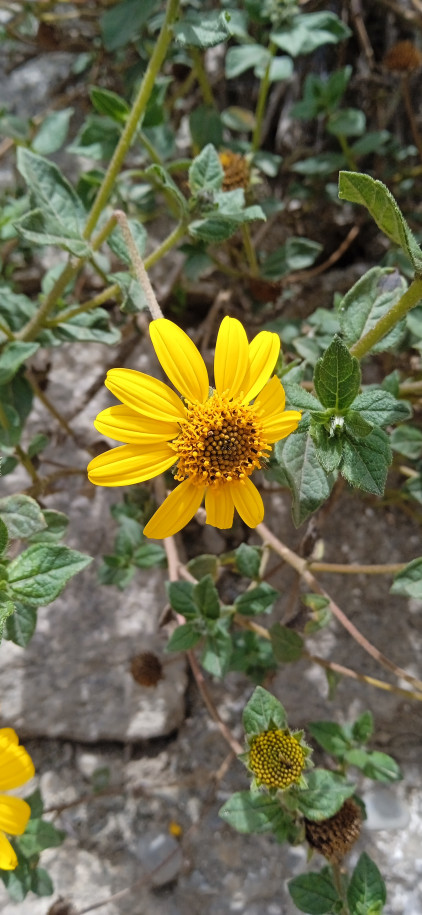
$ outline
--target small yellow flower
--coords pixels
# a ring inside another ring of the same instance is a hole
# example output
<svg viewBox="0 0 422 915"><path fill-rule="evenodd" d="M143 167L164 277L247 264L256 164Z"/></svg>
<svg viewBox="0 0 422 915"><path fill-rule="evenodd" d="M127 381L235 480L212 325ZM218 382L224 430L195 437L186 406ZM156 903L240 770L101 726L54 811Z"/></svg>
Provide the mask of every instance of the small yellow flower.
<svg viewBox="0 0 422 915"><path fill-rule="evenodd" d="M31 759L25 748L19 745L18 737L12 728L1 728L0 733L0 791L12 789L19 787L33 777L35 770ZM30 808L25 800L12 796L10 797L0 794L0 869L7 870L12 870L17 867L18 861L15 852L5 834L20 835L24 832L30 815Z"/></svg>
<svg viewBox="0 0 422 915"><path fill-rule="evenodd" d="M126 444L99 455L88 466L88 478L96 485L115 486L139 483L157 476L175 465L175 478L179 483L156 512L144 529L145 536L159 539L171 536L179 531L192 519L204 498L208 524L221 528L231 528L235 508L246 524L252 528L262 521L264 513L262 498L249 478L253 471L264 465L273 443L287 436L297 428L301 415L298 411L285 411L285 392L278 377L270 377L278 357L280 342L278 335L264 331L257 334L249 345L242 323L226 315L221 324L217 339L214 363L215 389L210 389L207 370L203 359L192 340L174 323L162 317L150 323L151 340L163 369L183 400L166 384L141 372L124 368L113 369L107 373L106 386L124 405L110 407L100 413L94 424L98 431Z"/></svg>
<svg viewBox="0 0 422 915"><path fill-rule="evenodd" d="M299 781L305 765L305 754L299 740L290 734L288 730L273 729L264 732L252 739L250 747L248 765L255 776L257 784L271 788L286 789L292 784Z"/></svg>

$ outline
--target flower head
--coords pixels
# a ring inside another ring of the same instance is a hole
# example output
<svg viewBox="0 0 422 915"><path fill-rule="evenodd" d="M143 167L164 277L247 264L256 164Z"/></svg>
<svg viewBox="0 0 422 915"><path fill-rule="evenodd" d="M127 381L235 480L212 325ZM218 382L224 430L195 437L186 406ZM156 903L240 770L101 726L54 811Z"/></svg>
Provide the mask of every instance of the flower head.
<svg viewBox="0 0 422 915"><path fill-rule="evenodd" d="M306 838L310 846L330 861L334 863L341 863L344 857L351 849L359 837L362 823L362 812L359 805L350 797L343 804L339 811L331 817L321 821L314 821L305 818L305 824Z"/></svg>
<svg viewBox="0 0 422 915"><path fill-rule="evenodd" d="M421 67L422 63L422 55L418 48L409 40L404 40L395 44L389 49L384 57L383 62L384 66L391 71L410 72L415 71Z"/></svg>
<svg viewBox="0 0 422 915"><path fill-rule="evenodd" d="M227 149L219 153L220 162L223 168L224 174L222 187L223 191L230 191L239 188L248 189L250 182L250 166L248 161L245 156Z"/></svg>
<svg viewBox="0 0 422 915"><path fill-rule="evenodd" d="M106 386L122 401L122 405L107 408L98 415L94 425L102 433L126 444L93 458L88 467L89 480L97 485L116 486L144 482L175 466L175 478L179 483L143 529L146 536L156 538L172 536L191 520L204 498L208 524L221 528L231 528L235 508L248 526L254 527L263 520L264 510L261 496L250 479L252 472L264 465L273 443L285 437L297 428L301 415L298 411L285 411L285 394L278 377L270 377L278 357L280 342L278 335L264 331L257 334L249 345L242 323L227 316L221 323L217 339L214 363L215 389L210 389L207 370L202 357L191 339L174 323L162 317L150 323L151 340L162 367L182 398L164 383L143 373L124 368L108 371Z"/></svg>
<svg viewBox="0 0 422 915"><path fill-rule="evenodd" d="M268 788L285 789L299 781L306 764L306 755L299 739L287 730L273 729L261 733L252 739L249 751L248 766L254 774L257 784Z"/></svg>
<svg viewBox="0 0 422 915"><path fill-rule="evenodd" d="M1 728L0 733L0 790L7 790L19 787L33 777L35 771L31 758L25 749L19 745L18 737L12 728ZM18 861L16 854L5 834L20 835L24 832L31 812L28 804L22 799L12 796L6 796L2 794L0 798L0 869L9 870L16 868Z"/></svg>

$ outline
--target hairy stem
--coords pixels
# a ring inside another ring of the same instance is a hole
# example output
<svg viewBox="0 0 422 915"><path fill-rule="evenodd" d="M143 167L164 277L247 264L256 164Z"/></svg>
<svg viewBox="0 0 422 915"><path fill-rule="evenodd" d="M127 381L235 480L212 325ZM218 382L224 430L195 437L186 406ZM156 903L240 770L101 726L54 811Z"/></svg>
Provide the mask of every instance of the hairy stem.
<svg viewBox="0 0 422 915"><path fill-rule="evenodd" d="M397 303L384 315L378 321L373 328L361 337L350 349L351 354L359 359L366 355L378 341L382 339L409 311L421 302L422 298L422 278L416 277L413 281L408 289L401 297Z"/></svg>

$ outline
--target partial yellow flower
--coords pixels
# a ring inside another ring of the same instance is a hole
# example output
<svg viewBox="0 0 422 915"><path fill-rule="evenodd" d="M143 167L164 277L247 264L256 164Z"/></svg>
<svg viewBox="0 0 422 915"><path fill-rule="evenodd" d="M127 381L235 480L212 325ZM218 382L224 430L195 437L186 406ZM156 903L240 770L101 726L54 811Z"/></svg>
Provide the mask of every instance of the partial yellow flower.
<svg viewBox="0 0 422 915"><path fill-rule="evenodd" d="M177 533L190 521L205 498L206 522L218 528L231 528L235 508L246 524L252 528L262 521L264 512L261 496L249 476L266 462L273 443L287 436L297 428L301 415L299 411L285 411L285 393L279 378L271 376L279 354L280 342L278 335L265 331L258 333L249 345L243 325L236 319L226 316L221 323L216 344L214 364L215 389L210 389L207 370L203 359L192 340L174 323L162 317L150 323L151 339L160 364L183 400L166 384L141 372L123 368L109 370L105 384L123 405L107 408L98 415L94 425L99 432L126 444L93 458L88 467L88 478L96 485L115 486L144 482L175 466L175 479L179 482L145 527L144 534L148 537L160 539Z"/></svg>
<svg viewBox="0 0 422 915"><path fill-rule="evenodd" d="M0 733L0 791L13 789L20 786L33 777L35 770L31 759L24 747L20 746L18 737L12 728L1 728ZM18 861L15 852L5 834L20 835L24 832L31 812L30 807L27 802L22 799L11 796L10 797L0 794L0 869L9 870L16 868Z"/></svg>

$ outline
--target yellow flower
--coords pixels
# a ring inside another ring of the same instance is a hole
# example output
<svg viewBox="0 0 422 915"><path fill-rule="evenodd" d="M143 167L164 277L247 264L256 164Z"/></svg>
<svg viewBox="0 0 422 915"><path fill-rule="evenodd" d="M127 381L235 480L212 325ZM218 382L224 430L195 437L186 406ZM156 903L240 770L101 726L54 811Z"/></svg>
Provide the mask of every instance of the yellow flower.
<svg viewBox="0 0 422 915"><path fill-rule="evenodd" d="M249 767L253 772L258 783L270 788L285 789L299 780L305 765L305 753L298 739L286 730L274 729L262 733L252 740L249 753Z"/></svg>
<svg viewBox="0 0 422 915"><path fill-rule="evenodd" d="M113 369L107 373L106 387L124 404L108 408L98 415L94 426L102 433L126 444L93 458L88 467L88 478L96 485L113 486L139 483L154 477L176 465L175 478L180 483L166 499L145 527L144 535L158 539L171 536L182 529L193 517L205 496L207 523L219 528L231 528L235 508L247 525L253 528L263 520L264 510L261 496L249 478L253 471L264 465L273 444L295 430L301 417L299 411L285 411L285 394L279 378L271 376L279 353L280 341L277 334L264 331L257 334L249 345L243 325L237 320L226 316L221 323L217 339L214 363L215 389L210 389L206 366L194 343L176 324L162 317L150 323L150 333L155 352L166 374L183 399L164 383L143 373L129 369Z"/></svg>
<svg viewBox="0 0 422 915"><path fill-rule="evenodd" d="M31 759L25 748L19 745L18 737L12 728L1 728L0 733L0 791L12 789L20 786L33 777L35 770ZM28 803L22 799L11 796L0 795L0 869L9 870L16 868L18 862L15 852L5 834L20 835L24 832L31 812Z"/></svg>

